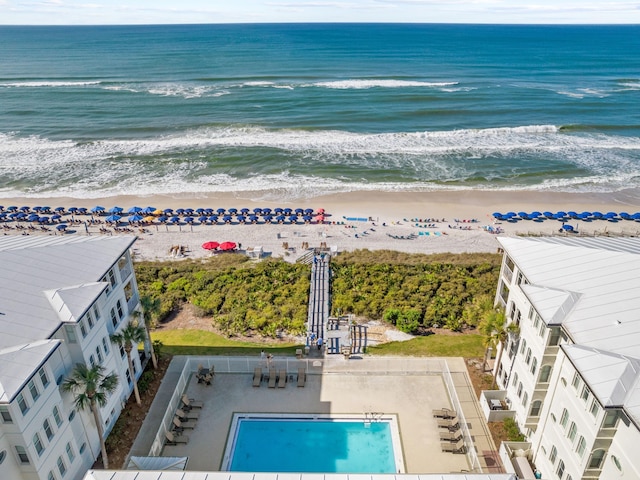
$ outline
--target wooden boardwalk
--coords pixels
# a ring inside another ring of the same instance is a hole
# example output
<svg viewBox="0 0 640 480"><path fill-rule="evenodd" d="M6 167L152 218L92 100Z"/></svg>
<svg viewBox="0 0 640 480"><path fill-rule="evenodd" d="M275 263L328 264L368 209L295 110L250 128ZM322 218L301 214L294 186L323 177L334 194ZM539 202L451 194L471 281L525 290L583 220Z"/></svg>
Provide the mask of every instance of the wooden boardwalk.
<svg viewBox="0 0 640 480"><path fill-rule="evenodd" d="M324 346L326 339L326 326L330 311L330 255L315 255L312 265L308 315L308 331L307 344L312 350L316 346L311 343L321 338Z"/></svg>

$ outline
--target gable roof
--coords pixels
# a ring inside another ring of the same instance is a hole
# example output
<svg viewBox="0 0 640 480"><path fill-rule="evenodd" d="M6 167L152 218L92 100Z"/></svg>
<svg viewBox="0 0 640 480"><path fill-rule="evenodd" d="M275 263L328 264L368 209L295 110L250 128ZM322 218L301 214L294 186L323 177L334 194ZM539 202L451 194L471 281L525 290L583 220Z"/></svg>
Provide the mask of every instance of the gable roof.
<svg viewBox="0 0 640 480"><path fill-rule="evenodd" d="M50 338L63 322L75 320L99 294L104 287L100 280L121 256L129 249L137 238L131 236L98 237L66 236L0 236L0 333L0 348L31 343L38 340Z"/></svg>

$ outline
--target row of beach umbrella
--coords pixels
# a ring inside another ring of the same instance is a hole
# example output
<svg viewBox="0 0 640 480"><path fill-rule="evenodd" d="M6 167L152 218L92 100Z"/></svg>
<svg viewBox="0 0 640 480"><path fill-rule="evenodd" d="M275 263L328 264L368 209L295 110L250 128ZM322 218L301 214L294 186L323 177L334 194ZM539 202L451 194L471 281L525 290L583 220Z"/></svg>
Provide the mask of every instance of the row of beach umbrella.
<svg viewBox="0 0 640 480"><path fill-rule="evenodd" d="M324 214L325 210L321 208L316 211L311 208L264 208L257 207L252 209L246 208L231 208L227 209L223 208L214 209L210 208L199 208L157 209L151 206L144 207L134 206L126 210L121 207L115 206L108 209L102 206L96 206L90 209L83 207L57 207L53 209L48 206L21 206L23 207L13 206L5 207L0 205L0 212L15 213L36 213L49 214L53 213L60 214L70 214L85 215L89 214L100 215L121 215L125 213L132 215L154 215L201 216L205 215L210 216L215 214L220 215L268 215L272 214L277 215L317 215Z"/></svg>
<svg viewBox="0 0 640 480"><path fill-rule="evenodd" d="M230 241L220 243L215 241L209 241L202 244L202 248L206 250L212 251L216 250L225 251L231 251L237 249L237 244L233 242L228 242Z"/></svg>
<svg viewBox="0 0 640 480"><path fill-rule="evenodd" d="M541 221L549 219L562 221L575 220L591 221L596 220L603 220L616 222L621 220L636 221L640 221L640 211L632 214L625 212L608 212L604 213L597 211L585 211L580 213L573 211L561 211L553 212L549 211L539 212L541 211L525 212L508 212L507 213L495 212L491 215L497 220L515 222L519 220L526 220Z"/></svg>

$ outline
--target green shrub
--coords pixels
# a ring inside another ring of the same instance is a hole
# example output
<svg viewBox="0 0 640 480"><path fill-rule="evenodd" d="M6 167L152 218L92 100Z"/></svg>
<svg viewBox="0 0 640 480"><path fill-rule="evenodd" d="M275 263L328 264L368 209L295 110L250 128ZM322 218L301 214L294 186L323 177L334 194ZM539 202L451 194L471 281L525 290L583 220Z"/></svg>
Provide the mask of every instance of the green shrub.
<svg viewBox="0 0 640 480"><path fill-rule="evenodd" d="M504 420L505 433L506 431L508 441L518 442L522 442L526 440L525 435L521 433L517 424L514 419L508 418Z"/></svg>

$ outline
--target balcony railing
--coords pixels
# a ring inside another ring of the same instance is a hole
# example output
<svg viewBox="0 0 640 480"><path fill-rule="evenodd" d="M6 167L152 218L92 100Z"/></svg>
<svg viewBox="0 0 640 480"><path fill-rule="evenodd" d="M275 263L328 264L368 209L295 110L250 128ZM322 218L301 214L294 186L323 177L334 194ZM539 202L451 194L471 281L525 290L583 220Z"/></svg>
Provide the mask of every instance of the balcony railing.
<svg viewBox="0 0 640 480"><path fill-rule="evenodd" d="M511 285L513 274L513 272L505 263L503 271L504 276L507 281L507 284Z"/></svg>
<svg viewBox="0 0 640 480"><path fill-rule="evenodd" d="M137 292L136 291L127 301L127 305L129 314L132 314L135 308L138 304L139 302L139 296Z"/></svg>
<svg viewBox="0 0 640 480"><path fill-rule="evenodd" d="M128 262L125 264L119 269L121 281L124 282L131 275L132 271L132 269L129 263Z"/></svg>

